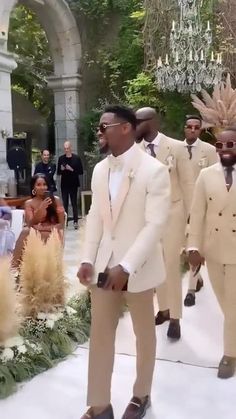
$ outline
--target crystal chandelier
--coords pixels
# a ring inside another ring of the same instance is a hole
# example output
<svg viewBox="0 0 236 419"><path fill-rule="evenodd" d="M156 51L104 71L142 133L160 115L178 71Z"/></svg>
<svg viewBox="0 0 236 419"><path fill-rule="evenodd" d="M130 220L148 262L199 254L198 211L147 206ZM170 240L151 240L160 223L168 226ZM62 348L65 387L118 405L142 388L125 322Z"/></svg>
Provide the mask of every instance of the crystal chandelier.
<svg viewBox="0 0 236 419"><path fill-rule="evenodd" d="M206 29L204 29L201 22L200 13L200 9L202 5L202 0L177 0L180 7L180 16L179 25L173 20L170 36L170 56L166 55L164 62L160 56L156 65L156 80L159 90L166 91L177 91L181 93L193 92L197 92L201 91L202 87L209 88L219 83L222 79L224 69L222 63L222 54L215 55L212 49L212 31L208 20Z"/></svg>

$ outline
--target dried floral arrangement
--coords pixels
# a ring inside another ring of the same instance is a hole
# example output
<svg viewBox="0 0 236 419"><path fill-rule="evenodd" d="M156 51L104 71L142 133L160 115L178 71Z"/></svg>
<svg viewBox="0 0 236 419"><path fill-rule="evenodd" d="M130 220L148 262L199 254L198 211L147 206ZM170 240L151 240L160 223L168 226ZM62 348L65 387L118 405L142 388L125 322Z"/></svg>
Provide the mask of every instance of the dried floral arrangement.
<svg viewBox="0 0 236 419"><path fill-rule="evenodd" d="M20 273L20 292L17 299L16 291L13 286L14 282L10 274L10 260L1 260L0 273L0 398L6 398L17 389L17 384L29 379L53 366L68 355L72 353L76 346L83 343L88 339L90 326L90 300L89 293L74 297L66 303L65 298L66 285L63 272L63 261L61 244L56 233L52 234L46 245L41 240L39 236L32 230L26 245ZM22 314L22 323L19 322L19 310Z"/></svg>
<svg viewBox="0 0 236 419"><path fill-rule="evenodd" d="M200 113L203 120L204 126L206 128L212 128L219 129L227 127L236 125L236 90L232 87L230 74L228 74L226 80L214 86L212 97L206 90L202 89L201 93L203 100L199 99L195 94L190 95L193 99L192 104Z"/></svg>

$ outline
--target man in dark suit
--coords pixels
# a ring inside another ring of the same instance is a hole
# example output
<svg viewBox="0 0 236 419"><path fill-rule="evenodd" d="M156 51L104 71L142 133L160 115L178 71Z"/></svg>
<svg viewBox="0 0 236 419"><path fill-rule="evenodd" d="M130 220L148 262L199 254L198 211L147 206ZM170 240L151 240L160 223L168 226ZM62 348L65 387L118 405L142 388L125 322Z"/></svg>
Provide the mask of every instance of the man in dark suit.
<svg viewBox="0 0 236 419"><path fill-rule="evenodd" d="M63 203L66 213L68 213L69 196L70 198L73 211L74 228L78 230L78 205L77 201L78 191L80 184L79 176L83 174L83 168L82 163L80 157L72 152L71 144L68 140L64 144L64 148L65 154L59 157L58 162L57 173L61 178L61 190Z"/></svg>
<svg viewBox="0 0 236 419"><path fill-rule="evenodd" d="M50 159L50 154L49 150L46 149L41 151L41 162L38 163L35 168L34 174L40 173L45 174L46 177L50 186L50 190L53 192L57 191L55 182L54 177L56 170L56 164L51 162Z"/></svg>

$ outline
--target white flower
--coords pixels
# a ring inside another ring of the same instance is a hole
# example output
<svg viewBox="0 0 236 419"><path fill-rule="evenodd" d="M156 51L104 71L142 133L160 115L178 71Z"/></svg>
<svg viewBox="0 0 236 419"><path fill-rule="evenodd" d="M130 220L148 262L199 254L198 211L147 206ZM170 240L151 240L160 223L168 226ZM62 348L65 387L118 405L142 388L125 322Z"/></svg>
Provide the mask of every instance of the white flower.
<svg viewBox="0 0 236 419"><path fill-rule="evenodd" d="M24 341L22 337L20 336L14 336L16 337L9 338L4 344L5 348L11 348L17 346L17 347L23 345Z"/></svg>
<svg viewBox="0 0 236 419"><path fill-rule="evenodd" d="M18 353L23 354L25 354L27 351L27 349L25 345L22 345L17 347Z"/></svg>
<svg viewBox="0 0 236 419"><path fill-rule="evenodd" d="M53 329L55 321L53 320L48 319L46 322L46 327L50 329Z"/></svg>
<svg viewBox="0 0 236 419"><path fill-rule="evenodd" d="M39 312L37 315L37 319L40 320L46 320L47 316L47 314L42 312Z"/></svg>
<svg viewBox="0 0 236 419"><path fill-rule="evenodd" d="M128 174L129 179L131 180L135 177L135 173L134 173L133 169L131 169Z"/></svg>
<svg viewBox="0 0 236 419"><path fill-rule="evenodd" d="M1 359L4 363L4 361L6 362L13 359L14 358L14 354L13 350L9 348L5 348L1 355Z"/></svg>
<svg viewBox="0 0 236 419"><path fill-rule="evenodd" d="M59 320L63 317L63 313L62 312L59 312L55 313L48 313L46 317L47 320L51 320L55 322Z"/></svg>
<svg viewBox="0 0 236 419"><path fill-rule="evenodd" d="M69 306L66 306L66 311L69 316L72 315L76 314L78 312L76 310Z"/></svg>

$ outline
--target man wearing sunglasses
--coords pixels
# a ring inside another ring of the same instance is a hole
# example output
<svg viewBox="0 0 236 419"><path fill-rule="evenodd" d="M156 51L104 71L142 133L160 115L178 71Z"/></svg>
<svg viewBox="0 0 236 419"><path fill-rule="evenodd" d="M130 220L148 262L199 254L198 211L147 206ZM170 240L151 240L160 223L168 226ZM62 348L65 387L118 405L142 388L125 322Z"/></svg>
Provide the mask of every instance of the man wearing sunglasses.
<svg viewBox="0 0 236 419"><path fill-rule="evenodd" d="M218 372L218 378L228 378L234 376L236 361L236 128L228 129L219 134L216 144L216 148L221 161L206 169L202 170L196 183L190 215L190 223L188 243L189 255L189 261L192 266L196 268L201 262L203 257L205 258L211 283L216 296L224 315L224 355L219 365Z"/></svg>
<svg viewBox="0 0 236 419"><path fill-rule="evenodd" d="M87 220L83 259L78 274L81 283L91 288L92 320L90 339L88 394L87 400L90 408L82 418L113 419L114 415L110 399L111 382L114 358L115 334L124 298L129 306L137 343L137 376L133 390L133 396L125 411L122 419L141 419L150 405L150 397L155 358L156 342L153 301L153 289L164 280L165 273L161 240L169 208L170 186L168 171L165 166L143 153L135 143L136 118L134 112L128 108L116 105L107 107L101 117L98 129L98 137L101 150L105 153L111 151L109 156L95 166L92 179L92 187L93 195L91 208Z"/></svg>
<svg viewBox="0 0 236 419"><path fill-rule="evenodd" d="M212 165L218 161L218 157L214 146L199 139L202 129L202 121L200 117L195 115L190 115L186 117L184 132L185 134L185 140L181 143L182 147L181 154L181 158L179 166L179 170L186 214L186 221L188 222L194 188L197 179L202 169ZM195 305L196 297L195 299L195 291L199 292L203 285L203 281L200 274L200 266L194 270L190 268L189 275L189 288L183 304L189 307Z"/></svg>
<svg viewBox="0 0 236 419"><path fill-rule="evenodd" d="M141 149L163 163L168 167L171 181L171 208L163 239L166 268L167 273L166 280L157 290L157 294L159 310L156 316L156 325L160 325L166 321L170 320L167 336L171 339L176 340L180 339L181 335L180 320L182 316L182 281L180 269L180 254L184 244L185 221L183 200L178 167L178 163L181 156L180 154L181 142L168 137L159 132L159 118L157 112L153 109L148 107L140 109L136 112L137 122L137 142L141 142Z"/></svg>

